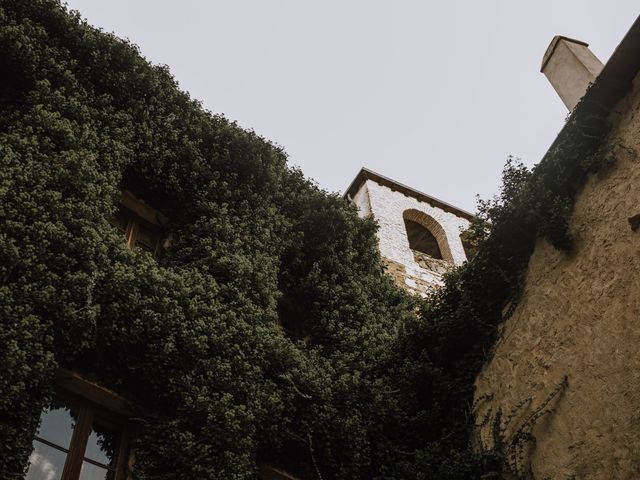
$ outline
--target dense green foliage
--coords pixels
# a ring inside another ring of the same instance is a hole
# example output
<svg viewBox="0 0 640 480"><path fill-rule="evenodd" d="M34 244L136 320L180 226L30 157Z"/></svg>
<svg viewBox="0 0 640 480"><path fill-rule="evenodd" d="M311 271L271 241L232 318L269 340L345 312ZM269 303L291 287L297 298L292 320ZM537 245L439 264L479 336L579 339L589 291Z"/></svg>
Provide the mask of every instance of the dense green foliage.
<svg viewBox="0 0 640 480"><path fill-rule="evenodd" d="M138 422L136 477L150 479L253 478L259 461L280 465L306 479L472 479L499 469L495 455L475 456L470 451L468 414L474 379L493 342L504 303L516 297L521 275L538 233L564 248L569 246L565 227L575 192L595 165L590 154L605 129L598 124L594 142L574 150L573 158L548 158L532 175L517 166L507 169L502 199L483 205L484 216L494 224L488 239L480 221L473 232L479 245L475 259L448 276L446 288L424 302L409 298L384 275L376 245L374 221L358 219L354 207L335 195L328 195L287 165L282 149L206 110L179 90L166 68L148 65L133 45L90 27L53 0L0 0L0 359L0 476L9 480L22 478L39 412L51 400L53 372L59 366L81 371L143 406L145 414ZM173 242L158 261L140 250L129 250L109 222L122 188L133 191L169 216ZM309 342L292 342L275 323L279 317L299 323Z"/></svg>
<svg viewBox="0 0 640 480"><path fill-rule="evenodd" d="M391 362L398 325L410 314L409 301L382 272L371 221L358 220L353 207L339 197L325 194L287 165L282 150L202 108L180 91L165 68L150 66L130 44L91 28L52 1L1 2L0 18L1 110L0 115L1 176L0 303L2 309L0 397L0 469L3 478L21 478L38 414L51 395L52 374L58 365L90 374L145 408L137 443L137 475L142 478L252 478L259 460L282 465L308 478L372 478L395 458L386 433L387 424L396 425L397 395L392 394ZM129 251L109 222L121 188L128 188L168 215L174 242L158 262L142 251ZM275 324L279 312L301 323L312 343L295 345Z"/></svg>
<svg viewBox="0 0 640 480"><path fill-rule="evenodd" d="M416 409L426 419L421 432L438 447L445 450L433 458L433 465L423 466L420 471L434 472L428 478L501 478L505 451L482 452L479 458L466 454L471 428L469 417L473 399L473 384L482 366L489 359L497 334L497 326L511 313L519 298L528 262L536 242L544 238L561 251L570 252L572 245L568 227L576 195L589 176L612 163L614 159L612 150L603 146L610 127L604 106L590 101L587 94L572 114L567 124L541 162L530 171L510 157L504 170L500 195L492 200L479 202L479 214L465 235L466 240L477 246L473 259L447 276L444 288L436 292L424 303L415 324L409 319L406 332L400 337L401 345L399 356L411 366L402 378L412 383L403 387L421 400ZM469 477L454 475L464 467L468 467ZM424 432L435 432L431 439Z"/></svg>

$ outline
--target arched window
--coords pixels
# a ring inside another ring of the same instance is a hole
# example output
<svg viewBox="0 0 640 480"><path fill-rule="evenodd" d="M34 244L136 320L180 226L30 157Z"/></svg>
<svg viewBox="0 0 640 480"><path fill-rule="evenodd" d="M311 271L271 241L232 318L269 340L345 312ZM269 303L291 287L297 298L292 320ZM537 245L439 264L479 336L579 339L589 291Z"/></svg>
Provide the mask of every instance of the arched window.
<svg viewBox="0 0 640 480"><path fill-rule="evenodd" d="M410 248L413 250L426 254L436 259L442 259L443 257L436 238L426 227L412 220L405 218L404 221Z"/></svg>
<svg viewBox="0 0 640 480"><path fill-rule="evenodd" d="M419 264L426 262L430 264L429 259L437 260L438 265L444 265L445 263L453 264L454 262L445 231L441 224L433 217L422 211L414 209L408 209L403 212L403 218L405 225L409 247L413 251L414 257Z"/></svg>

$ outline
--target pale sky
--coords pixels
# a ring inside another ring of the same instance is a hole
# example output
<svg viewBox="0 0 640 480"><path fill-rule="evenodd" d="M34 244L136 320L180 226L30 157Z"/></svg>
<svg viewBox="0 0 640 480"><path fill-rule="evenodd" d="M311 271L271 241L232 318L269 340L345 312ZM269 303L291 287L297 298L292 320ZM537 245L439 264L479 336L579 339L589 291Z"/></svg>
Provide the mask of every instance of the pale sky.
<svg viewBox="0 0 640 480"><path fill-rule="evenodd" d="M461 1L389 0L67 0L69 7L79 11L91 24L131 40L151 62L168 65L181 86L209 110L220 113L285 148L291 161L327 190L343 192L362 165L467 210L475 211L475 194L487 199L498 190L500 173L508 155L519 156L528 166L538 163L563 124L568 112L539 69L543 53L554 35L560 34L588 42L593 52L604 64L640 12L638 1L540 0L526 2L511 0Z"/></svg>

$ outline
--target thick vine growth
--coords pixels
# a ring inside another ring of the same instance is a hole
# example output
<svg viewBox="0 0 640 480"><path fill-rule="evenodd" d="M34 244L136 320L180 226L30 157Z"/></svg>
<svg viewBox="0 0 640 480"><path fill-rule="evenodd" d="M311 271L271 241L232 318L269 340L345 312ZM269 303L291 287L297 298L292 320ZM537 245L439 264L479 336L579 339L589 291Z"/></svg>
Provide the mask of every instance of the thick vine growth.
<svg viewBox="0 0 640 480"><path fill-rule="evenodd" d="M131 44L91 27L55 0L0 0L0 365L0 476L4 479L23 479L40 410L52 400L54 371L59 367L77 370L143 407L144 414L135 420L136 479L252 479L262 462L278 465L305 479L474 479L499 471L500 460L493 454L473 455L468 444L473 421L466 415L473 393L473 381L493 341L502 306L514 296L537 234L545 234L562 248L569 248L564 229L574 194L596 163L570 145L530 174L519 168L508 169L502 200L483 209L493 226L487 239L477 227L477 257L447 278L446 287L424 302L406 296L384 273L377 248L374 221L359 219L353 206L336 195L327 194L288 165L282 149L206 110L180 90L166 68L150 65ZM172 242L158 260L140 250L129 250L110 222L122 189L132 191L169 217ZM308 341L291 341L276 322L294 322Z"/></svg>

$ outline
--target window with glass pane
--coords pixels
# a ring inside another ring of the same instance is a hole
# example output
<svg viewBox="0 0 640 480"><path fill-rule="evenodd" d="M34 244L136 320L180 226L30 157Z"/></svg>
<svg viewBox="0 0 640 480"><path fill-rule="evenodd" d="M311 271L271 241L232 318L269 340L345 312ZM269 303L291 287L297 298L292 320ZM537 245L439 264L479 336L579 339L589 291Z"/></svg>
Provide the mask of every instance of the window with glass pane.
<svg viewBox="0 0 640 480"><path fill-rule="evenodd" d="M33 442L34 449L30 457L30 466L26 480L55 480L61 478L69 450L78 412L74 412L66 406L54 405L42 411L39 427Z"/></svg>
<svg viewBox="0 0 640 480"><path fill-rule="evenodd" d="M119 440L119 433L112 428L101 423L97 418L94 423L86 446L80 478L82 480L101 480L114 478L116 466L115 462Z"/></svg>
<svg viewBox="0 0 640 480"><path fill-rule="evenodd" d="M25 480L118 480L117 463L123 432L117 425L103 418L103 414L91 406L73 407L56 404L43 410L40 420L40 425L33 441L34 449L30 457L30 464Z"/></svg>

